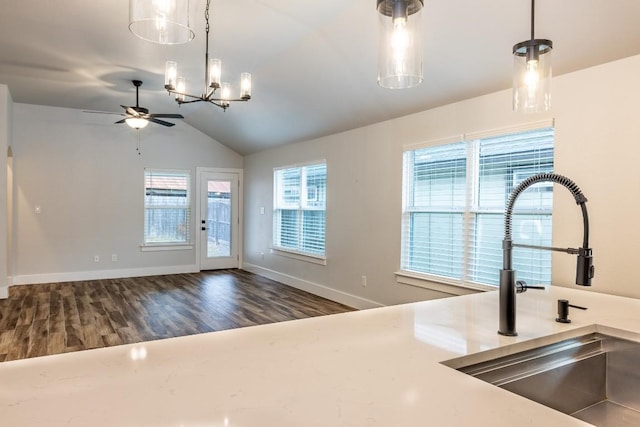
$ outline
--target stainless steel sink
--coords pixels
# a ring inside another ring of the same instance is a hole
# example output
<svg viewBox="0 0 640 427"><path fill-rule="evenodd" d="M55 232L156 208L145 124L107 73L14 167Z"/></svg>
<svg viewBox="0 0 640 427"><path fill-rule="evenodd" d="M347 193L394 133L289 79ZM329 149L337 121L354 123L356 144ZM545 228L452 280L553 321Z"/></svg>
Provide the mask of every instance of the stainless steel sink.
<svg viewBox="0 0 640 427"><path fill-rule="evenodd" d="M466 359L471 364L465 365L465 358L454 359L443 364L497 386L597 426L640 426L640 343L598 333L590 334L492 359L479 362L476 354Z"/></svg>

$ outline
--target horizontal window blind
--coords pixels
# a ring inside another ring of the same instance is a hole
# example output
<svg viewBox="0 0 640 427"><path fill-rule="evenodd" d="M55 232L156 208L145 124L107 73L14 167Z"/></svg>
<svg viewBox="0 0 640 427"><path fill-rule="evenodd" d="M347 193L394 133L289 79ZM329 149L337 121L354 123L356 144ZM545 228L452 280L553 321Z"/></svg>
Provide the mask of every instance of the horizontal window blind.
<svg viewBox="0 0 640 427"><path fill-rule="evenodd" d="M274 173L274 222L273 245L277 248L312 255L325 255L325 220L326 198L326 163L276 169Z"/></svg>
<svg viewBox="0 0 640 427"><path fill-rule="evenodd" d="M403 217L403 250L402 269L450 277L461 277L463 268L463 251L464 245L463 220L466 192L466 143L460 142L445 145L405 152L404 156L405 172L404 176L405 188L404 194L405 206Z"/></svg>
<svg viewBox="0 0 640 427"><path fill-rule="evenodd" d="M169 171L145 169L144 176L145 191L144 200L145 211L144 224L144 244L179 244L190 243L191 208L190 191L190 173L186 171Z"/></svg>
<svg viewBox="0 0 640 427"><path fill-rule="evenodd" d="M499 271L502 267L503 214L509 195L522 180L537 173L553 171L553 149L554 133L551 127L413 150L404 152L402 257L400 266L405 270L435 275L461 281L496 285L499 281ZM551 246L552 184L541 183L533 186L520 195L513 211L514 242ZM514 252L514 266L520 279L533 283L551 283L551 255L546 251L516 248Z"/></svg>
<svg viewBox="0 0 640 427"><path fill-rule="evenodd" d="M470 235L469 280L481 283L498 285L499 281L499 271L502 267L502 240L504 236L504 210L510 195L514 188L527 177L544 172L553 172L553 146L554 138L553 129L548 128L476 140L472 142L478 152L478 180L477 205L472 207L472 215L476 218L469 223ZM524 191L519 197L514 207L513 218L514 242L533 245L551 246L551 224L553 193L553 183L539 183ZM532 283L548 284L551 280L551 252L534 249L513 248L513 266L519 279Z"/></svg>

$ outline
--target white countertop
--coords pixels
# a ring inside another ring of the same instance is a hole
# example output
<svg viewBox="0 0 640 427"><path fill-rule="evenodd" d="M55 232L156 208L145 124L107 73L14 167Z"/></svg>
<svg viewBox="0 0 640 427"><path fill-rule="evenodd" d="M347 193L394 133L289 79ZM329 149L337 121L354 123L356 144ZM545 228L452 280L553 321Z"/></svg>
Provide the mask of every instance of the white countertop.
<svg viewBox="0 0 640 427"><path fill-rule="evenodd" d="M498 294L494 292L444 299L150 342L0 363L0 425L9 427L48 426L112 426L231 427L266 426L288 427L441 426L584 426L588 424L441 365L441 361L486 350L509 345L554 334L575 335L605 327L640 333L640 300L556 287L541 291L531 290L518 296L517 337L498 336ZM586 311L570 309L571 324L555 323L558 297L569 299L571 303L590 308Z"/></svg>

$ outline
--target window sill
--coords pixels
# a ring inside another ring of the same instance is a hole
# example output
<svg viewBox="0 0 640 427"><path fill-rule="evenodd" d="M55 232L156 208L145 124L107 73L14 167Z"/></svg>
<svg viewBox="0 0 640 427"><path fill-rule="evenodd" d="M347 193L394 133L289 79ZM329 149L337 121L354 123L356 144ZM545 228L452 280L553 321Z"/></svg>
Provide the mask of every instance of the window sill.
<svg viewBox="0 0 640 427"><path fill-rule="evenodd" d="M140 245L141 252L165 251L191 250L194 248L192 244L146 244Z"/></svg>
<svg viewBox="0 0 640 427"><path fill-rule="evenodd" d="M286 250L279 248L271 248L270 252L273 254L302 261L325 266L327 265L326 257L317 255L311 255L293 251Z"/></svg>
<svg viewBox="0 0 640 427"><path fill-rule="evenodd" d="M488 285L467 283L439 276L423 274L409 271L402 270L396 272L396 281L399 283L423 288L452 295L464 295L487 291L492 291L497 289L497 287Z"/></svg>

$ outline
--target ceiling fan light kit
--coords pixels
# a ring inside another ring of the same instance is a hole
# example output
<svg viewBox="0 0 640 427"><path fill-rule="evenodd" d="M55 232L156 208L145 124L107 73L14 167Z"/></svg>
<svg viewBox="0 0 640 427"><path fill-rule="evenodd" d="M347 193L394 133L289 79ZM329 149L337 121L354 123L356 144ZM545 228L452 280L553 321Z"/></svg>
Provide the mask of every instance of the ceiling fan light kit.
<svg viewBox="0 0 640 427"><path fill-rule="evenodd" d="M378 77L377 82L382 87L392 89L410 88L418 85L423 81L422 16L421 12L424 5L424 0L376 0L380 19L380 35Z"/></svg>
<svg viewBox="0 0 640 427"><path fill-rule="evenodd" d="M248 101L251 97L251 73L242 73L240 79L241 83L240 94L238 98L232 98L231 91L231 84L221 81L222 71L222 64L221 60L216 58L212 59L209 58L209 33L210 29L209 16L210 0L207 0L205 11L205 20L206 24L205 29L206 34L205 45L205 83L204 92L200 95L191 95L186 92L186 85L184 77L178 75L178 64L173 61L167 61L165 65L165 80L164 87L170 94L174 94L176 102L180 104L199 102L208 102L225 110L229 107L230 102L239 101Z"/></svg>
<svg viewBox="0 0 640 427"><path fill-rule="evenodd" d="M189 0L130 0L129 17L129 28L132 33L141 38L148 41L167 45L187 43L196 36L189 24Z"/></svg>
<svg viewBox="0 0 640 427"><path fill-rule="evenodd" d="M143 118L139 117L131 117L125 119L125 123L130 127L137 130L145 128L148 125L149 121Z"/></svg>
<svg viewBox="0 0 640 427"><path fill-rule="evenodd" d="M551 55L553 47L552 41L545 39L536 39L534 35L535 13L535 0L531 0L531 38L514 45L512 51L514 59L513 88L513 110L518 112L533 113L551 110L551 82L552 78Z"/></svg>

